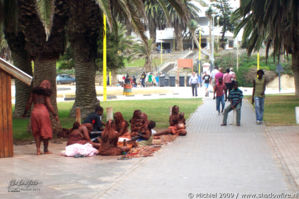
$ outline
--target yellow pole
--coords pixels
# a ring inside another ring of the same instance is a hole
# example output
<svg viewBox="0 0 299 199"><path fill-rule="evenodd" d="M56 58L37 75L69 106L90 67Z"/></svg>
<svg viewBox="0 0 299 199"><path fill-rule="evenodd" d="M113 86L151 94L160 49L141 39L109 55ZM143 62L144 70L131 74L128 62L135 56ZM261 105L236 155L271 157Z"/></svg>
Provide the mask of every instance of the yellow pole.
<svg viewBox="0 0 299 199"><path fill-rule="evenodd" d="M259 51L257 54L257 70L261 69L260 68L260 62Z"/></svg>
<svg viewBox="0 0 299 199"><path fill-rule="evenodd" d="M161 39L161 46L160 50L161 48L160 61L162 65L163 59L162 55L163 53L162 41L162 37Z"/></svg>
<svg viewBox="0 0 299 199"><path fill-rule="evenodd" d="M112 84L111 71L109 71L109 86L113 85Z"/></svg>
<svg viewBox="0 0 299 199"><path fill-rule="evenodd" d="M199 62L198 69L198 74L200 75L201 72L200 67L201 52L201 32L199 28L199 59L198 57Z"/></svg>
<svg viewBox="0 0 299 199"><path fill-rule="evenodd" d="M32 59L31 63L32 69L32 73L34 73L34 61Z"/></svg>
<svg viewBox="0 0 299 199"><path fill-rule="evenodd" d="M104 13L103 18L104 31L103 38L103 101L106 101L107 99L107 69L106 71L107 67L107 62L106 45L106 17Z"/></svg>

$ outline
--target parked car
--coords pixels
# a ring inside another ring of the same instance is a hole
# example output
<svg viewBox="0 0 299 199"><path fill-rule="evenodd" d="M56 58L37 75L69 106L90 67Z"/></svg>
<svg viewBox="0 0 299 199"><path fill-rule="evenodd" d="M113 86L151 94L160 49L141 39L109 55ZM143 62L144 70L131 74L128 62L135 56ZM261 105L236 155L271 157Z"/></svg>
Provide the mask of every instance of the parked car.
<svg viewBox="0 0 299 199"><path fill-rule="evenodd" d="M56 77L56 83L59 84L72 84L76 82L75 78L67 74L58 74Z"/></svg>

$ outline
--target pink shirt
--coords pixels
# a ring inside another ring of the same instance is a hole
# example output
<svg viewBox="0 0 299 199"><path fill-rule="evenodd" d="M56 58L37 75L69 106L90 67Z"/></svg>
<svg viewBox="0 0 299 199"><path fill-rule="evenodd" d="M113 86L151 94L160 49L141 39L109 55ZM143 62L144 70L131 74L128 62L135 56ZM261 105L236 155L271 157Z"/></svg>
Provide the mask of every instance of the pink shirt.
<svg viewBox="0 0 299 199"><path fill-rule="evenodd" d="M217 81L221 78L223 78L223 73L221 72L217 72L219 73L215 74L215 79L217 84L219 82Z"/></svg>
<svg viewBox="0 0 299 199"><path fill-rule="evenodd" d="M224 95L224 91L226 88L225 84L222 83L222 84L217 83L215 87L214 88L214 89L216 93L216 95L217 97L222 96Z"/></svg>
<svg viewBox="0 0 299 199"><path fill-rule="evenodd" d="M223 76L223 82L226 83L231 83L232 82L231 78L232 80L232 75L228 73L225 73Z"/></svg>

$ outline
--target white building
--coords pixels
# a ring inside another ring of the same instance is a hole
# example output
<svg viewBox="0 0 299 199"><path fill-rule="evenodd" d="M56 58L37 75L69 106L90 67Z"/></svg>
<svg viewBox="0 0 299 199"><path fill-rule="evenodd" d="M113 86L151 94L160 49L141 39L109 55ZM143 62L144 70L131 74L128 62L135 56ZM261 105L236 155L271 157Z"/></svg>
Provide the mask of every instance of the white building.
<svg viewBox="0 0 299 199"><path fill-rule="evenodd" d="M198 6L201 11L199 14L200 20L198 21L197 22L201 31L201 46L202 48L211 49L210 44L210 28L212 32L212 35L214 35L214 40L218 43L220 39L222 34L222 27L217 24L211 25L212 21L210 21L208 17L205 15L206 11L209 7L209 6L203 7L199 3L195 2L192 2L197 6ZM163 49L167 49L172 50L175 43L175 39L174 28L166 28L163 30L156 30L156 42L159 46L162 41ZM227 31L225 35L226 40L227 38L227 42L225 48L226 49L231 49L235 47L240 43L241 39L240 33L236 38L234 38L234 34L228 31ZM190 39L184 39L183 44L184 42L184 49L187 49L192 48L192 40ZM234 9L238 7L239 5L239 1L237 0L231 0L231 5ZM149 36L149 31L146 31L146 36L150 37ZM211 3L210 2L206 0L206 4L208 5ZM194 47L197 48L195 44L194 43Z"/></svg>

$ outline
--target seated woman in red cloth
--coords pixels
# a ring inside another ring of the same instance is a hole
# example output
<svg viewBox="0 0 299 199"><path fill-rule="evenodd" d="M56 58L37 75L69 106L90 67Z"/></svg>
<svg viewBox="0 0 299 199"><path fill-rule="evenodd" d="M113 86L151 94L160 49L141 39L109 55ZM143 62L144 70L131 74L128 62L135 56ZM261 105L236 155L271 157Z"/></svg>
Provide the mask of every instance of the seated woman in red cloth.
<svg viewBox="0 0 299 199"><path fill-rule="evenodd" d="M129 149L126 147L120 148L122 147L117 147L118 139L120 135L120 133L114 130L116 129L114 121L110 120L106 123L105 128L101 136L99 151L100 156L101 155L110 156L120 155L124 152L128 151Z"/></svg>
<svg viewBox="0 0 299 199"><path fill-rule="evenodd" d="M90 143L94 148L98 148L100 145L99 143L95 143L91 141L89 134L89 130L90 132L93 128L92 124L88 123L87 123L80 125L80 123L79 122L75 122L68 137L68 140L67 145L76 144L83 144Z"/></svg>
<svg viewBox="0 0 299 199"><path fill-rule="evenodd" d="M26 114L31 107L32 103L34 104L34 107L31 113L31 122L32 132L35 139L37 152L37 156L41 154L40 149L40 144L42 140L44 144L44 152L45 154L49 154L48 145L49 140L52 138L52 129L49 112L51 112L57 121L58 117L54 110L54 109L51 103L50 97L52 93L50 82L47 80L43 80L38 87L33 88L29 99L24 112L23 116L24 118Z"/></svg>
<svg viewBox="0 0 299 199"><path fill-rule="evenodd" d="M187 133L187 132L185 128L185 122L184 113L179 113L179 107L175 105L175 106L172 107L172 112L169 118L169 122L170 126L169 125L168 129L162 131L154 135L157 136L170 134L175 135L185 136Z"/></svg>
<svg viewBox="0 0 299 199"><path fill-rule="evenodd" d="M151 137L151 132L148 128L149 120L148 122L147 116L146 114L141 112L140 114L136 115L135 114L136 110L134 113L134 115L131 121L131 134L132 140L140 141L147 140Z"/></svg>
<svg viewBox="0 0 299 199"><path fill-rule="evenodd" d="M129 125L127 121L125 119L124 121L123 115L119 112L117 112L115 113L114 114L115 129L120 135L121 136L125 136L125 135L129 136L128 127Z"/></svg>

